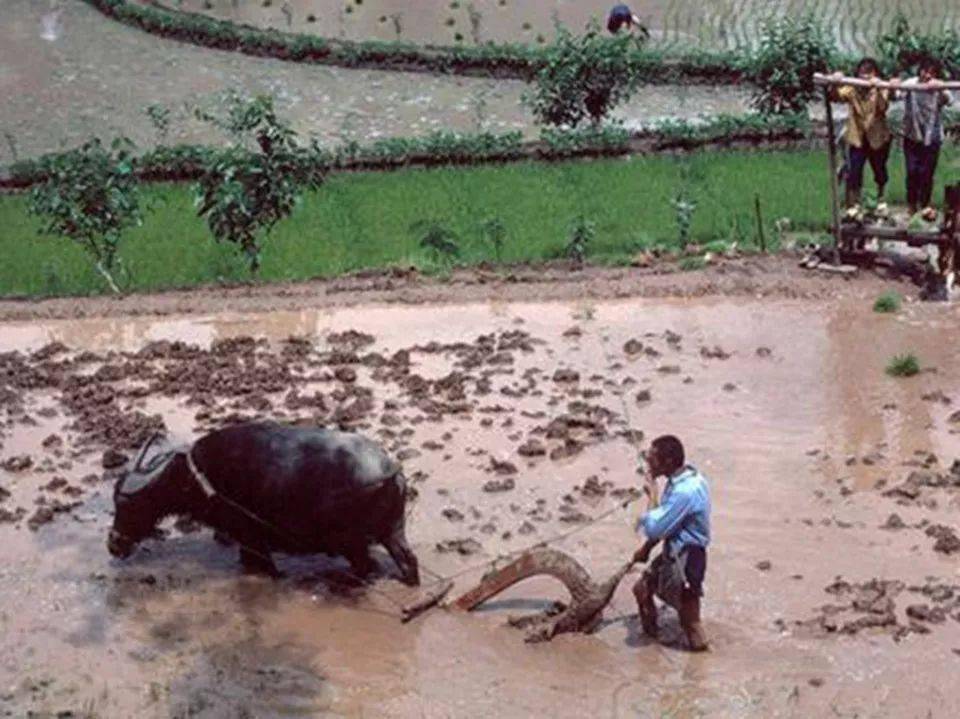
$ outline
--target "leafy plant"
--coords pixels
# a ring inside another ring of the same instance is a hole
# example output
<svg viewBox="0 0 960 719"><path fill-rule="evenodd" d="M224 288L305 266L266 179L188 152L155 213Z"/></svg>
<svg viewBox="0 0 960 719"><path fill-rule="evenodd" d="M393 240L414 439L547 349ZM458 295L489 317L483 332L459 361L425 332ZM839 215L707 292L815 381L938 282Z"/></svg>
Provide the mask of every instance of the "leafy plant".
<svg viewBox="0 0 960 719"><path fill-rule="evenodd" d="M496 260L499 264L502 260L502 252L506 237L506 228L502 220L498 217L491 217L483 222L480 227L481 235L487 243L493 248Z"/></svg>
<svg viewBox="0 0 960 719"><path fill-rule="evenodd" d="M628 151L630 144L630 132L618 124L607 124L567 129L546 127L541 130L541 139L546 147L546 154L556 157L572 156L592 152L599 154L617 154Z"/></svg>
<svg viewBox="0 0 960 719"><path fill-rule="evenodd" d="M764 23L758 50L752 61L752 78L757 85L752 98L752 106L763 114L783 114L804 112L812 99L816 96L817 90L813 83L813 74L817 72L827 72L837 54L834 40L817 18L811 12L797 17L787 16L769 19Z"/></svg>
<svg viewBox="0 0 960 719"><path fill-rule="evenodd" d="M704 257L700 256L688 256L680 259L678 266L681 271L695 271L703 269L706 267L707 263Z"/></svg>
<svg viewBox="0 0 960 719"><path fill-rule="evenodd" d="M899 311L901 306L901 298L898 293L891 291L887 291L880 295L875 302L873 306L874 311L878 313L895 313Z"/></svg>
<svg viewBox="0 0 960 719"><path fill-rule="evenodd" d="M124 229L141 224L138 185L133 171L132 142L125 138L113 140L109 148L104 147L99 139L94 139L74 150L45 158L44 165L46 178L33 187L30 197L29 211L45 221L41 233L65 237L79 243L93 258L97 270L103 277L112 291L119 294L120 290L113 276L120 239Z"/></svg>
<svg viewBox="0 0 960 719"><path fill-rule="evenodd" d="M689 187L685 184L679 188L675 197L671 200L671 204L675 212L675 220L677 228L680 247L684 247L690 243L692 226L697 204L696 200L691 196Z"/></svg>
<svg viewBox="0 0 960 719"><path fill-rule="evenodd" d="M922 59L935 58L942 61L949 76L956 77L960 71L960 36L954 28L948 28L938 33L921 34L912 29L908 19L902 11L898 10L890 29L879 37L877 44L881 63L886 72L892 74L912 70Z"/></svg>
<svg viewBox="0 0 960 719"><path fill-rule="evenodd" d="M640 36L623 33L611 37L604 34L594 21L583 35L576 36L559 24L555 41L544 50L544 60L535 77L533 89L525 98L538 122L545 125L576 127L587 118L597 125L616 106L629 99L641 82L637 64L631 61L631 49L638 49L643 42Z"/></svg>
<svg viewBox="0 0 960 719"><path fill-rule="evenodd" d="M436 220L420 220L410 225L410 230L418 240L420 247L428 252L432 261L437 265L443 267L449 267L455 258L459 256L460 250L457 234Z"/></svg>
<svg viewBox="0 0 960 719"><path fill-rule="evenodd" d="M171 112L169 108L158 104L152 104L144 110L157 133L160 144L166 144L169 135L169 131L171 123Z"/></svg>
<svg viewBox="0 0 960 719"><path fill-rule="evenodd" d="M589 246L593 243L596 233L596 226L594 222L581 215L574 219L571 225L567 244L564 249L564 255L578 264L584 263Z"/></svg>
<svg viewBox="0 0 960 719"><path fill-rule="evenodd" d="M215 239L235 243L247 258L251 271L255 273L260 269L263 241L277 223L290 215L305 188L316 188L322 183L324 168L306 161L293 130L276 116L271 97L261 96L248 101L234 95L225 118L212 119L236 138L233 146L225 150L212 152L206 160L197 186L196 201L199 216L204 217ZM249 141L255 143L257 150L250 149L245 145Z"/></svg>
<svg viewBox="0 0 960 719"><path fill-rule="evenodd" d="M920 370L918 359L912 354L904 354L895 356L891 359L886 368L886 373L891 376L898 377L909 377L918 374Z"/></svg>

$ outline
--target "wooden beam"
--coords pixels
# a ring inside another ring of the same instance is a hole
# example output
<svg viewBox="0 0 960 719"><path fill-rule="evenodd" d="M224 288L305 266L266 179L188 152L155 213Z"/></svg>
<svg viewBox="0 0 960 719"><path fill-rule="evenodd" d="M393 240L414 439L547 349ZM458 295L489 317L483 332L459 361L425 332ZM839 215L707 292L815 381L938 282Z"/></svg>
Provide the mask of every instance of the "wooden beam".
<svg viewBox="0 0 960 719"><path fill-rule="evenodd" d="M837 175L836 142L832 108L830 97L829 88L824 87L824 98L826 115L831 196L832 204L832 226L835 242L835 246L838 251L841 247L842 239L840 231L840 213L838 179Z"/></svg>
<svg viewBox="0 0 960 719"><path fill-rule="evenodd" d="M842 76L838 78L820 73L814 73L814 85L827 88L834 86L849 86L869 88L874 87L898 91L923 92L939 92L945 90L960 90L960 82L954 81L942 81L935 83L922 83L907 85L881 80L875 82L853 77Z"/></svg>

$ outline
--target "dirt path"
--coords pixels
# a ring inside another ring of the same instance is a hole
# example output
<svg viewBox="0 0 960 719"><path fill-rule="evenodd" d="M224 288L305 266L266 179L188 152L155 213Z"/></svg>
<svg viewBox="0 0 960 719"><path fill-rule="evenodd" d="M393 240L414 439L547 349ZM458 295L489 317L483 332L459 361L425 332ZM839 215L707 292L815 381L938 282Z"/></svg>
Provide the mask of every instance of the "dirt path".
<svg viewBox="0 0 960 719"><path fill-rule="evenodd" d="M564 263L494 269L474 269L457 272L442 280L403 270L367 271L339 279L298 283L226 288L209 288L124 297L64 298L44 300L0 300L0 320L5 322L93 317L188 315L227 312L245 313L303 309L348 307L360 304L408 304L495 301L551 301L637 297L654 298L689 298L711 296L820 299L846 296L871 297L887 286L884 280L869 272L851 279L820 272L805 272L797 268L797 256L785 254L777 256L757 256L720 262L701 271L679 272L669 262L646 268L609 268L589 267L577 270ZM902 285L903 294L916 294L911 286Z"/></svg>

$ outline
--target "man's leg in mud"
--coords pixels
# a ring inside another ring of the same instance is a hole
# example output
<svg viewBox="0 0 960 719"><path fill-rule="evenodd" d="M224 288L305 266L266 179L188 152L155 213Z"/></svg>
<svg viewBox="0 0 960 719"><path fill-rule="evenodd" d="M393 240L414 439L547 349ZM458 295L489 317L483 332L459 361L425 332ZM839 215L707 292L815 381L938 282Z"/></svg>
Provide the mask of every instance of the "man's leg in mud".
<svg viewBox="0 0 960 719"><path fill-rule="evenodd" d="M684 591L679 612L680 623L686 637L691 651L698 652L709 650L709 646L702 623L700 611L701 598L694 592Z"/></svg>
<svg viewBox="0 0 960 719"><path fill-rule="evenodd" d="M646 571L635 584L633 590L638 606L638 610L643 630L646 635L656 638L658 636L657 611L654 600L653 580Z"/></svg>

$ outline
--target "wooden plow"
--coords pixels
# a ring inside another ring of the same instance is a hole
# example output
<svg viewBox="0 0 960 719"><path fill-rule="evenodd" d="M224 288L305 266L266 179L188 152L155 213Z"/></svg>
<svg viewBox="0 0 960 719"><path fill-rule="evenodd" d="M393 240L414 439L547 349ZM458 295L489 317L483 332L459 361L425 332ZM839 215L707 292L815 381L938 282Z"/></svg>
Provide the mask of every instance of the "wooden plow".
<svg viewBox="0 0 960 719"><path fill-rule="evenodd" d="M457 611L471 611L484 602L523 580L538 575L550 576L559 580L567 589L571 598L569 605L561 605L538 615L509 622L515 626L528 629L527 642L546 641L561 633L574 632L592 633L602 621L602 614L620 582L634 564L632 560L624 565L611 577L603 583L595 583L585 569L575 559L560 551L544 547L537 547L528 551L505 567L489 571L476 586L448 604L447 608ZM404 623L440 603L452 587L452 582L446 580L441 587L416 604L404 609Z"/></svg>

